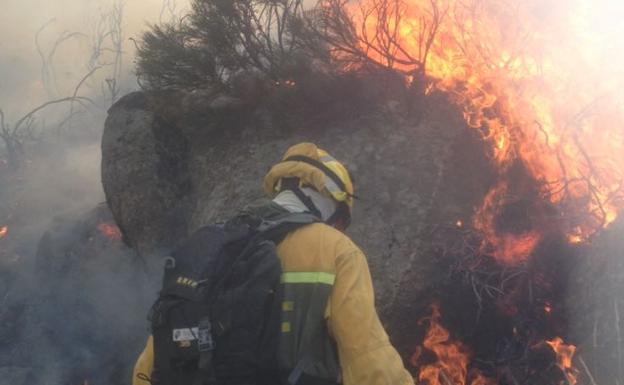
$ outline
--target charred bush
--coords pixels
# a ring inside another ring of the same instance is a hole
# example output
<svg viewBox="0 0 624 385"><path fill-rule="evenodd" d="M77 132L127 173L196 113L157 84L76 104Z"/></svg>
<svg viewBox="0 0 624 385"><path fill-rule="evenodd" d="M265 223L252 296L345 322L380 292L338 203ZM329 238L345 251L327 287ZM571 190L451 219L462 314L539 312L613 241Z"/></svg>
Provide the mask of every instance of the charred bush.
<svg viewBox="0 0 624 385"><path fill-rule="evenodd" d="M266 108L271 116L304 118L322 122L339 118L351 119L374 107L390 105L410 114L420 107L423 91L428 84L421 69L426 56L413 60L413 67L418 69L407 71L395 65L394 51L384 52L381 62L368 54L371 42L349 39L360 25L346 16L346 2L318 2L316 6L304 5L304 0L247 1L193 0L190 13L175 23L153 26L144 36L138 46L137 76L145 91L175 90L194 93L197 97L209 99L210 107L222 94L241 102L244 111L253 113L258 107ZM389 23L379 27L391 34Z"/></svg>
<svg viewBox="0 0 624 385"><path fill-rule="evenodd" d="M237 74L244 72L257 72L267 79L278 81L288 79L291 72L301 70L302 57L314 58L314 62L328 61L329 55L322 53L323 47L319 36L306 27L315 20L304 8L302 0L257 1L226 0L194 0L189 14L178 23L152 27L143 37L138 50L138 74L143 86L150 89L176 88L181 89L212 87L230 88Z"/></svg>

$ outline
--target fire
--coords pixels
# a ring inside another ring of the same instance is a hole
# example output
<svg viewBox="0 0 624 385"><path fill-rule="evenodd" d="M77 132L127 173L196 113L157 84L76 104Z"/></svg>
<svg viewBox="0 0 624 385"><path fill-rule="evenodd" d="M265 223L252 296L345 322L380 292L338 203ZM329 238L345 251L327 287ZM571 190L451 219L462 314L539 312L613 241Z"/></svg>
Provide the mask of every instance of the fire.
<svg viewBox="0 0 624 385"><path fill-rule="evenodd" d="M432 80L427 92L437 89L449 95L462 110L467 124L479 132L491 148L491 158L501 175L505 175L511 165L520 163L540 186L540 196L560 212L562 233L573 243L583 242L613 222L624 205L623 183L624 179L624 95L621 91L624 74L614 52L624 51L619 45L624 28L614 22L611 29L603 26L602 18L609 17L609 11L602 15L586 0L558 1L518 0L507 2L492 0L392 0L384 7L381 0L363 0L349 10L357 29L363 50L373 61L409 74L422 70ZM511 192L498 190L501 186L495 186L475 217L475 226L485 234L485 245L499 261L515 264L526 259L540 240L540 235L531 231L521 234L498 234L492 220L508 200ZM383 28L391 29L388 35L379 34Z"/></svg>
<svg viewBox="0 0 624 385"><path fill-rule="evenodd" d="M423 347L434 353L437 360L435 363L420 366L418 378L421 383L431 385L494 385L493 381L483 376L475 370L468 372L468 365L470 356L466 347L460 341L451 341L449 332L440 324L441 316L439 306L435 303L432 307L432 314L429 319L429 326L423 343ZM418 367L418 361L423 350L420 346L415 352L411 359L411 364Z"/></svg>
<svg viewBox="0 0 624 385"><path fill-rule="evenodd" d="M473 219L473 226L483 234L483 240L481 246L481 251L485 253L493 255L501 262L508 264L515 264L526 261L529 257L532 251L541 239L540 233L536 231L532 231L516 234L506 233L500 234L496 229L495 223L496 217L500 203L508 194L508 187L507 183L500 183L488 193L482 205L477 211Z"/></svg>
<svg viewBox="0 0 624 385"><path fill-rule="evenodd" d="M545 342L553 349L557 358L557 365L562 371L566 379L567 385L575 385L577 382L577 378L579 373L577 369L573 367L572 362L576 349L574 345L566 345L560 337L555 337L553 340Z"/></svg>
<svg viewBox="0 0 624 385"><path fill-rule="evenodd" d="M582 230L578 227L576 227L573 231L572 233L568 234L567 238L569 243L572 244L579 244L583 242L583 237Z"/></svg>
<svg viewBox="0 0 624 385"><path fill-rule="evenodd" d="M102 234L108 238L114 241L119 241L122 239L122 235L119 228L117 226L106 223L101 223L97 225L97 228L100 232Z"/></svg>
<svg viewBox="0 0 624 385"><path fill-rule="evenodd" d="M8 234L8 226L4 226L0 227L0 239L4 237Z"/></svg>
<svg viewBox="0 0 624 385"><path fill-rule="evenodd" d="M293 80L285 80L284 82L276 81L275 84L277 86L281 86L282 84L287 87L292 87L296 86L296 82Z"/></svg>

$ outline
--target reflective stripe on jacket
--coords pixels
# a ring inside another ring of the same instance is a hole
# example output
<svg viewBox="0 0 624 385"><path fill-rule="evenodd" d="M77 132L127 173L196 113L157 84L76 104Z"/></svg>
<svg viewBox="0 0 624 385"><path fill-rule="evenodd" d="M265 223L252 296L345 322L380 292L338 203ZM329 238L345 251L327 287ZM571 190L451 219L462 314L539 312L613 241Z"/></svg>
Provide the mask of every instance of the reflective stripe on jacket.
<svg viewBox="0 0 624 385"><path fill-rule="evenodd" d="M282 262L283 274L287 276L302 273L318 274L315 279L324 282L333 282L328 303L325 308L325 315L329 331L336 342L342 373L342 381L344 385L410 385L414 383L410 374L405 370L401 357L390 343L387 335L380 322L374 306L374 293L370 274L365 256L357 246L343 233L322 223L316 223L302 228L288 235L280 244L277 250Z"/></svg>
<svg viewBox="0 0 624 385"><path fill-rule="evenodd" d="M331 227L321 223L316 223L297 230L290 234L279 244L277 251L282 262L285 296L282 309L284 313L282 327L285 334L292 332L293 324L288 325L291 310L306 308L306 304L297 304L297 298L324 298L325 294L317 297L307 295L288 297L289 293L294 293L298 291L309 292L312 286L306 285L307 289L296 289L296 285L313 282L319 290L329 294L323 313L329 331L336 343L341 369L343 385L413 385L414 381L404 367L401 357L391 345L375 310L372 282L366 259L362 252L346 235ZM150 383L137 377L138 373L150 374L153 355L150 339L135 368L133 385L147 385ZM293 343L290 347L303 346ZM325 350L325 344L319 345ZM315 310L311 314L317 314Z"/></svg>
<svg viewBox="0 0 624 385"><path fill-rule="evenodd" d="M329 384L336 384L340 382L341 372L334 340L330 336L326 319L326 314L330 297L335 279L335 274L331 273L315 271L283 271L281 280L282 300L281 331L278 347L278 361L282 373L289 377L289 383L300 383ZM307 379L320 379L323 381L307 381Z"/></svg>

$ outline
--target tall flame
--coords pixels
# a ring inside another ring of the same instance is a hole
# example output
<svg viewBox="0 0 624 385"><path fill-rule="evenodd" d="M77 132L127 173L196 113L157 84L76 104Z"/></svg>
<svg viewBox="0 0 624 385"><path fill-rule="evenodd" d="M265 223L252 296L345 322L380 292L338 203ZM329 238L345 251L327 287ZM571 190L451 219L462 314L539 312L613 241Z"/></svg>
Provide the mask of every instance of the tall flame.
<svg viewBox="0 0 624 385"><path fill-rule="evenodd" d="M0 226L0 239L4 237L8 234L8 226Z"/></svg>
<svg viewBox="0 0 624 385"><path fill-rule="evenodd" d="M493 381L483 376L476 371L468 372L468 365L470 356L466 347L460 341L451 341L450 334L441 324L441 313L437 304L432 304L432 314L429 319L429 326L422 346L435 354L436 360L433 364L424 365L420 367L418 379L421 383L431 385L494 385ZM414 366L418 366L418 360L422 351L419 347L412 357L411 361Z"/></svg>
<svg viewBox="0 0 624 385"><path fill-rule="evenodd" d="M390 8L380 8L381 0L362 0L350 11L356 24L361 24L360 37L370 43L362 50L376 61L408 73L414 72L414 58L422 59L426 75L432 80L432 88L446 92L462 109L467 124L479 131L491 149L491 158L502 175L512 164L520 162L541 188L540 195L560 211L562 233L573 243L579 243L613 222L624 205L622 190L624 179L624 115L623 72L621 62L612 58L616 51L624 51L619 46L624 27L597 28L606 12L598 14L590 0L518 0L507 2L495 0L392 0ZM490 220L506 201L505 186L494 186L474 220L475 227L483 231L488 247L501 262L516 263L526 259L541 237L530 231L524 234L499 234ZM392 28L393 33L380 39L379 29ZM382 52L392 52L393 60L388 60Z"/></svg>
<svg viewBox="0 0 624 385"><path fill-rule="evenodd" d="M573 367L572 362L576 349L574 345L566 345L560 337L555 337L554 339L546 342L553 350L555 352L557 360L557 365L562 371L566 379L567 385L575 385L577 382L578 370Z"/></svg>

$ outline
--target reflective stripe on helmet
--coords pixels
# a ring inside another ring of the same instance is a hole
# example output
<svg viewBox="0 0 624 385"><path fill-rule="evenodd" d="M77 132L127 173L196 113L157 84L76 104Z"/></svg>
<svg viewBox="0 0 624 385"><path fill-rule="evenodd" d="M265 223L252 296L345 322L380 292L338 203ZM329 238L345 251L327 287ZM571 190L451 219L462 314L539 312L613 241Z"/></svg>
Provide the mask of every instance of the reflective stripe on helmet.
<svg viewBox="0 0 624 385"><path fill-rule="evenodd" d="M352 206L353 194L353 187L351 178L345 166L333 157L323 150L319 149L318 148L319 160L322 163L338 177L344 186L342 187L335 183L334 179L327 177L325 185L326 187L335 200L346 203L350 206Z"/></svg>
<svg viewBox="0 0 624 385"><path fill-rule="evenodd" d="M283 162L296 161L306 163L319 169L325 173L325 187L334 199L339 202L345 202L350 208L353 203L353 187L347 170L342 164L329 155L321 155L318 160L302 155L293 155L284 159Z"/></svg>
<svg viewBox="0 0 624 385"><path fill-rule="evenodd" d="M325 183L327 190L333 194L336 193L344 193L331 178L327 177Z"/></svg>
<svg viewBox="0 0 624 385"><path fill-rule="evenodd" d="M331 156L329 155L324 155L320 157L319 156L319 161L324 162L322 163L333 162L337 162L337 160Z"/></svg>

